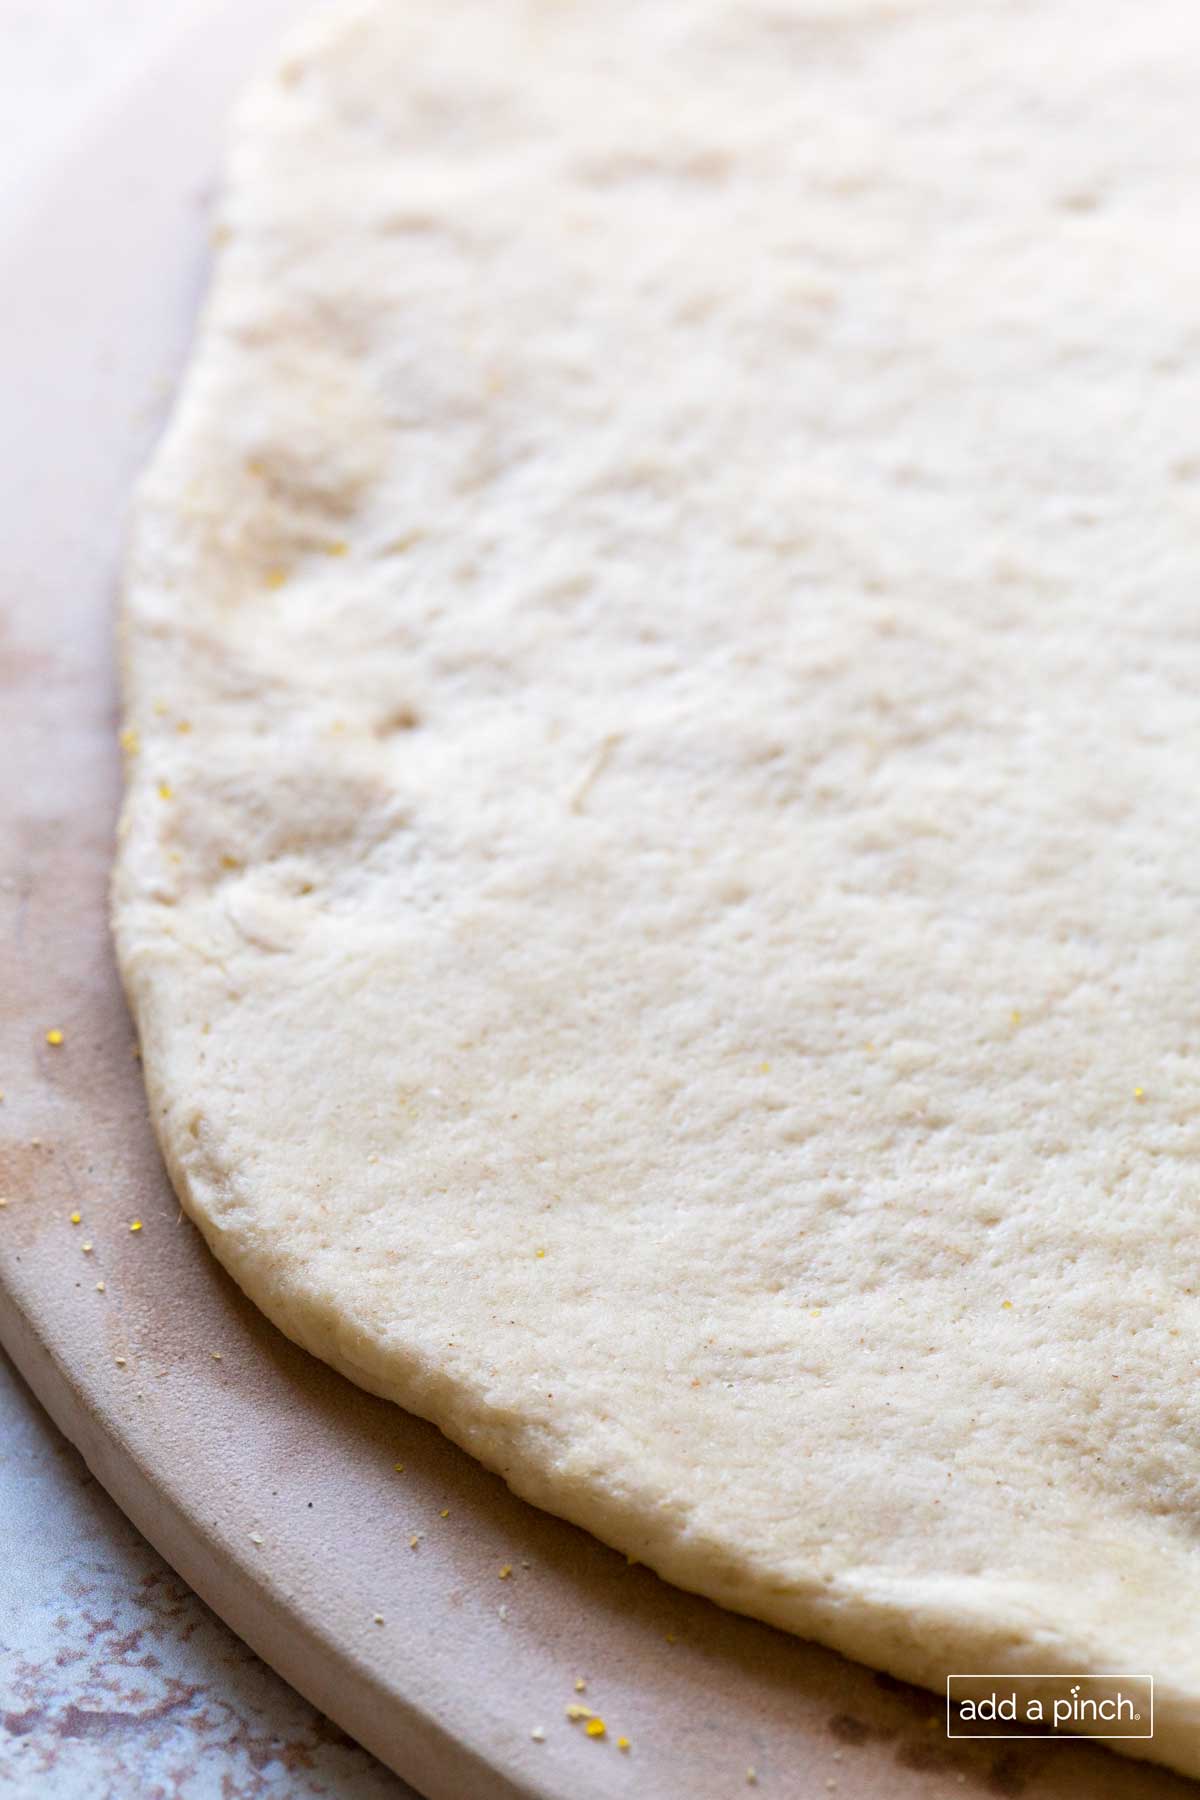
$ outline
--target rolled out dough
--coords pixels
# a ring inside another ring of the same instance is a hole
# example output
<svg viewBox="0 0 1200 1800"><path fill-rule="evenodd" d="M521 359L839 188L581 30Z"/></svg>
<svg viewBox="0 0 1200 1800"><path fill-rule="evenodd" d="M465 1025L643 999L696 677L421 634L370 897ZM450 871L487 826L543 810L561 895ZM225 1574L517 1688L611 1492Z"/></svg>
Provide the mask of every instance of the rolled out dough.
<svg viewBox="0 0 1200 1800"><path fill-rule="evenodd" d="M123 618L129 781L115 886L116 934L161 1143L182 1200L222 1262L281 1329L357 1381L429 1417L514 1486L687 1587L932 1687L959 1670L1133 1671L1158 1677L1157 1736L1127 1747L1200 1775L1197 810L1200 751L1199 7L945 0L378 0L310 23L245 102L234 140L213 286L175 418L138 495Z"/></svg>

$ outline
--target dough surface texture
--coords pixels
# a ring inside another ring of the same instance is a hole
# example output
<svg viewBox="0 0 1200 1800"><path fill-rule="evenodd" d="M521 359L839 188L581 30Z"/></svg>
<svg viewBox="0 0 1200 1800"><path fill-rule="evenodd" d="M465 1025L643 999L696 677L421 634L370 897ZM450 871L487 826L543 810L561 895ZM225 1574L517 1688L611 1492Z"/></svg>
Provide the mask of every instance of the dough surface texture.
<svg viewBox="0 0 1200 1800"><path fill-rule="evenodd" d="M245 99L234 132L211 291L174 419L137 493L122 620L129 781L114 886L116 935L157 1130L179 1195L219 1260L284 1332L361 1384L427 1416L534 1502L579 1523L679 1584L936 1689L951 1670L1155 1673L1157 1736L1135 1749L1200 1775L1199 1026L1200 454L1199 7L945 0L378 0L309 22Z"/></svg>

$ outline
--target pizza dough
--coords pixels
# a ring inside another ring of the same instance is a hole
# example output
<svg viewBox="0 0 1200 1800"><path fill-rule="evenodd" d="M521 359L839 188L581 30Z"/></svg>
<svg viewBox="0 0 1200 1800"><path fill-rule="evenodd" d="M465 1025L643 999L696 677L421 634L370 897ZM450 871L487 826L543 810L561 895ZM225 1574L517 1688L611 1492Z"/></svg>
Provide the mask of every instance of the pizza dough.
<svg viewBox="0 0 1200 1800"><path fill-rule="evenodd" d="M311 24L247 100L235 135L213 287L177 411L137 500L123 616L129 782L115 885L116 932L161 1144L182 1200L222 1262L281 1329L363 1385L429 1417L534 1502L580 1523L676 1582L934 1688L959 1670L1114 1670L1158 1677L1157 1737L1128 1747L1200 1774L1196 911L1200 893L1200 360L1196 328L1200 9L1160 0L1103 19L1083 0L1024 5L812 0L379 0Z"/></svg>

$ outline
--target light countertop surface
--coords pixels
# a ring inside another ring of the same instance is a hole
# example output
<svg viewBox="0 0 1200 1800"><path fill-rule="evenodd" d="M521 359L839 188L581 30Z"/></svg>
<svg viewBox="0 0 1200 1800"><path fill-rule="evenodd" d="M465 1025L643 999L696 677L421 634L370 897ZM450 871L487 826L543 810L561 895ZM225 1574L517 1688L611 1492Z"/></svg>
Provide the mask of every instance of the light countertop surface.
<svg viewBox="0 0 1200 1800"><path fill-rule="evenodd" d="M272 1673L178 1578L115 1507L0 1354L0 1724L0 1796L7 1800L257 1800L262 1796L337 1796L339 1800L416 1800L408 1788Z"/></svg>

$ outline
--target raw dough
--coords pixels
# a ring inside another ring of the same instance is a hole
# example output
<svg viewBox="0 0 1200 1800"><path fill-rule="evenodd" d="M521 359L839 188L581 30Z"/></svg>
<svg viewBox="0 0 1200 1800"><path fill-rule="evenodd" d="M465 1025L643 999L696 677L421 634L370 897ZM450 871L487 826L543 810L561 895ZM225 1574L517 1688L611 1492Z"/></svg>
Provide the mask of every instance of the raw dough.
<svg viewBox="0 0 1200 1800"><path fill-rule="evenodd" d="M1090 1L876 0L380 0L308 26L240 114L211 295L176 416L138 497L123 621L130 779L116 879L116 931L156 1122L177 1190L216 1254L280 1328L362 1384L428 1416L533 1501L578 1522L683 1585L935 1688L959 1670L1117 1670L1158 1676L1157 1737L1128 1747L1200 1774L1196 919L1200 890L1200 339L1197 328L1200 8L1169 0L1098 12Z"/></svg>

